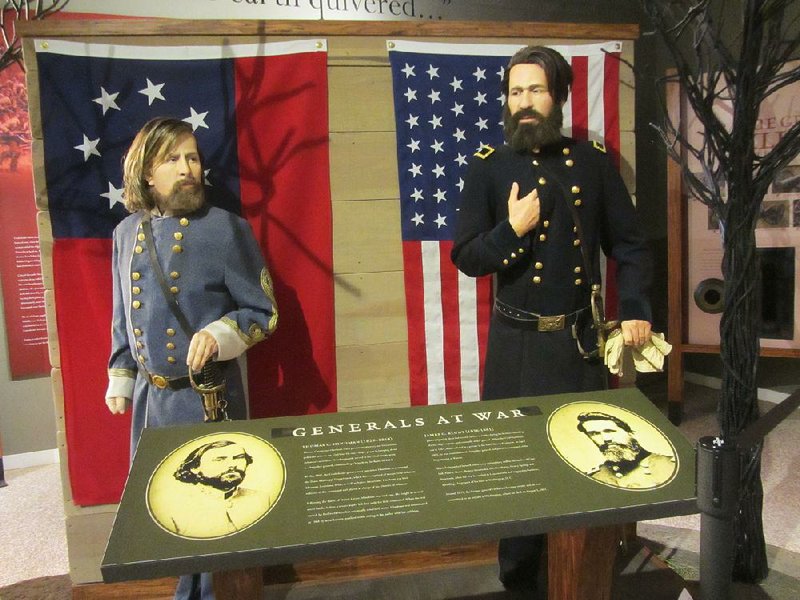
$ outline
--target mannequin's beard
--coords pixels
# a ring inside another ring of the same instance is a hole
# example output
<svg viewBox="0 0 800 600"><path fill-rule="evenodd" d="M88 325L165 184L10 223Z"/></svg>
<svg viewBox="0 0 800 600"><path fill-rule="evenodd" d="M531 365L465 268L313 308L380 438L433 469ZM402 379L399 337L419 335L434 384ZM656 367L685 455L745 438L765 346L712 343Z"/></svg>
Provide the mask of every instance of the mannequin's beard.
<svg viewBox="0 0 800 600"><path fill-rule="evenodd" d="M560 105L555 104L547 117L532 109L523 109L512 115L507 104L504 108L504 132L506 141L516 152L529 152L536 148L542 148L561 141L561 129L563 122L563 113ZM538 123L520 123L521 119L530 117L537 119Z"/></svg>
<svg viewBox="0 0 800 600"><path fill-rule="evenodd" d="M205 202L204 187L200 182L193 181L190 185L186 185L186 182L179 182L174 185L172 190L168 195L163 195L155 191L153 193L156 205L163 214L178 215L188 214L196 211L203 206Z"/></svg>

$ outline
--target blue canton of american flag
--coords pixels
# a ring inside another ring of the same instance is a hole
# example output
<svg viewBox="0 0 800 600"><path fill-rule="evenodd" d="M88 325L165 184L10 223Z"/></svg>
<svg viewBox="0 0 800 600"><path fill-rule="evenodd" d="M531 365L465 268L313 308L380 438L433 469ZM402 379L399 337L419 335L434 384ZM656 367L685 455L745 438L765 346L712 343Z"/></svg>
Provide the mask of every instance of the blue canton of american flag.
<svg viewBox="0 0 800 600"><path fill-rule="evenodd" d="M400 51L413 43L393 42L398 49L390 53L393 79L403 240L452 240L463 181L468 163L483 145L499 145L503 142L502 109L504 102L501 85L504 68L515 47L505 56L464 56Z"/></svg>

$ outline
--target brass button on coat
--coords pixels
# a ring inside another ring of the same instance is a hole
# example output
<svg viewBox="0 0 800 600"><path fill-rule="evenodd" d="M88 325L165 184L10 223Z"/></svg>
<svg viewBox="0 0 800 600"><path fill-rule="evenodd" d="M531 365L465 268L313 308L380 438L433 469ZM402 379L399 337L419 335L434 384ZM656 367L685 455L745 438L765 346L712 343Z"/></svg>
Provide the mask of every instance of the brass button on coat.
<svg viewBox="0 0 800 600"><path fill-rule="evenodd" d="M539 239L539 240L543 242L546 241L547 238L545 234L540 234Z"/></svg>
<svg viewBox="0 0 800 600"><path fill-rule="evenodd" d="M177 279L180 277L180 273L176 271L172 271L169 276L173 279Z"/></svg>
<svg viewBox="0 0 800 600"><path fill-rule="evenodd" d="M142 304L139 300L136 300L132 302L132 305L134 309L138 309L140 308Z"/></svg>
<svg viewBox="0 0 800 600"><path fill-rule="evenodd" d="M177 286L173 286L169 289L172 294L176 294L179 292L179 288Z"/></svg>
<svg viewBox="0 0 800 600"><path fill-rule="evenodd" d="M172 247L172 252L178 254L178 253L182 253L183 249L181 245L177 244Z"/></svg>
<svg viewBox="0 0 800 600"><path fill-rule="evenodd" d="M175 232L173 235L174 239L179 241L183 239L183 234L180 232Z"/></svg>
<svg viewBox="0 0 800 600"><path fill-rule="evenodd" d="M181 226L188 226L189 222L189 221L186 217L182 217L179 222Z"/></svg>
<svg viewBox="0 0 800 600"><path fill-rule="evenodd" d="M535 268L535 269L539 270L543 269L543 263L539 262L536 262L534 266Z"/></svg>
<svg viewBox="0 0 800 600"><path fill-rule="evenodd" d="M574 166L574 162L572 159L568 159L564 162L567 167L571 167Z"/></svg>
<svg viewBox="0 0 800 600"><path fill-rule="evenodd" d="M537 284L541 283L541 277L539 276L534 276L532 279L533 283Z"/></svg>
<svg viewBox="0 0 800 600"><path fill-rule="evenodd" d="M169 350L173 350L175 349L175 345L173 342L169 342L166 344L166 348Z"/></svg>
<svg viewBox="0 0 800 600"><path fill-rule="evenodd" d="M143 250L142 246L138 245L134 248L135 253L140 254L144 251Z"/></svg>
<svg viewBox="0 0 800 600"><path fill-rule="evenodd" d="M143 241L146 239L144 233L139 233L137 236L137 240L142 241Z"/></svg>
<svg viewBox="0 0 800 600"><path fill-rule="evenodd" d="M131 276L132 280L137 281L141 278L141 274L138 272L132 272Z"/></svg>
<svg viewBox="0 0 800 600"><path fill-rule="evenodd" d="M572 186L571 191L575 194L579 194L581 190L582 189L578 186Z"/></svg>
<svg viewBox="0 0 800 600"><path fill-rule="evenodd" d="M171 328L167 328L169 329L166 329L166 334L171 337L175 335L175 330Z"/></svg>
<svg viewBox="0 0 800 600"><path fill-rule="evenodd" d="M547 182L545 178L543 177L541 177L538 179L538 183L541 185L545 185Z"/></svg>
<svg viewBox="0 0 800 600"><path fill-rule="evenodd" d="M175 357L172 356L168 356L166 361L172 364L173 364L177 362Z"/></svg>

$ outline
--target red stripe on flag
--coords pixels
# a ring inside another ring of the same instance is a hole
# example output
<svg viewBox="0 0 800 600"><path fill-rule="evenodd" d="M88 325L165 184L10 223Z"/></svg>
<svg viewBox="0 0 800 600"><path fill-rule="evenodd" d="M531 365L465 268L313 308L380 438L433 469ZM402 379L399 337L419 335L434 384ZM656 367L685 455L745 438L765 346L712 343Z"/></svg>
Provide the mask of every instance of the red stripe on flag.
<svg viewBox="0 0 800 600"><path fill-rule="evenodd" d="M123 416L112 415L103 403L107 382L105 377L110 349L109 325L112 312L111 261L112 239L55 239L53 249L53 267L60 363L64 394L64 413L67 446L69 450L68 466L74 502L79 505L109 504L118 502L127 476L129 462L130 412Z"/></svg>
<svg viewBox="0 0 800 600"><path fill-rule="evenodd" d="M604 108L605 130L605 144L615 165L619 170L620 162L620 132L619 109L619 64L618 55L606 55L604 62ZM606 266L605 289L605 297L606 317L610 319L616 318L618 311L618 296L616 276L616 262L612 259L608 259Z"/></svg>
<svg viewBox="0 0 800 600"><path fill-rule="evenodd" d="M453 246L453 241L443 241L439 243L440 253L440 267L441 289L443 321L443 351L446 403L458 403L462 401L461 373L461 347L460 324L459 289L458 272L450 259L450 252Z"/></svg>
<svg viewBox="0 0 800 600"><path fill-rule="evenodd" d="M237 125L242 214L250 223L264 251L274 282L279 318L277 332L270 338L248 352L248 378L252 418L336 411L336 384L331 204L330 200L327 89L327 54L315 52L279 56L244 58L235 61Z"/></svg>
<svg viewBox="0 0 800 600"><path fill-rule="evenodd" d="M403 253L407 321L408 325L409 363L409 377L410 397L412 405L428 405L428 386L426 366L427 362L424 303L424 290L422 268L421 243L417 241L407 241L402 243Z"/></svg>
<svg viewBox="0 0 800 600"><path fill-rule="evenodd" d="M573 82L571 94L572 98L572 137L580 140L584 140L588 139L589 118L588 99L588 58L585 56L577 56L572 58L571 63L573 71Z"/></svg>
<svg viewBox="0 0 800 600"><path fill-rule="evenodd" d="M610 152L616 166L620 168L620 132L619 109L619 56L615 54L606 54L604 60L604 100L605 146Z"/></svg>

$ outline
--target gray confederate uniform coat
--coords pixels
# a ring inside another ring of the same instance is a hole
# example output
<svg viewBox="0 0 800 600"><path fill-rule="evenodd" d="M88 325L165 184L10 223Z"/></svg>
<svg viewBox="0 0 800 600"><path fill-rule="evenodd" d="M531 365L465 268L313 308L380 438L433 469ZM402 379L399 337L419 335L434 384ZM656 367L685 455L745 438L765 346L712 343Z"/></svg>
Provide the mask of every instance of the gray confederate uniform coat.
<svg viewBox="0 0 800 600"><path fill-rule="evenodd" d="M218 360L224 365L229 416L234 419L246 418L247 412L243 385L236 360L246 349L270 335L277 325L277 312L270 278L260 249L247 222L233 214L218 208L207 206L189 215L174 217L152 217L152 228L158 259L172 292L193 330L207 329L219 344ZM155 385L166 380L187 383L186 359L190 340L170 310L152 268L141 225L144 212L137 212L127 217L116 227L113 237L113 300L112 345L109 367L109 388L106 395L133 398L131 457L143 428L202 422L204 417L200 396L189 386L172 389Z"/></svg>
<svg viewBox="0 0 800 600"><path fill-rule="evenodd" d="M592 390L603 386L604 373L600 366L586 364L579 354L571 329L591 320L589 308L590 284L599 282L599 248L616 260L620 319L652 320L647 295L650 279L650 257L638 223L635 208L621 178L602 145L562 138L561 142L532 153L516 153L508 146L478 151L467 174L451 259L462 272L471 276L496 274L496 303L490 326L483 394L485 399ZM508 222L507 200L514 181L520 185L519 198L537 188L541 207L537 228L519 239ZM544 332L539 331L538 316L565 315L562 328ZM584 239L579 236L572 210L579 215ZM581 244L588 253L591 272L587 274Z"/></svg>

